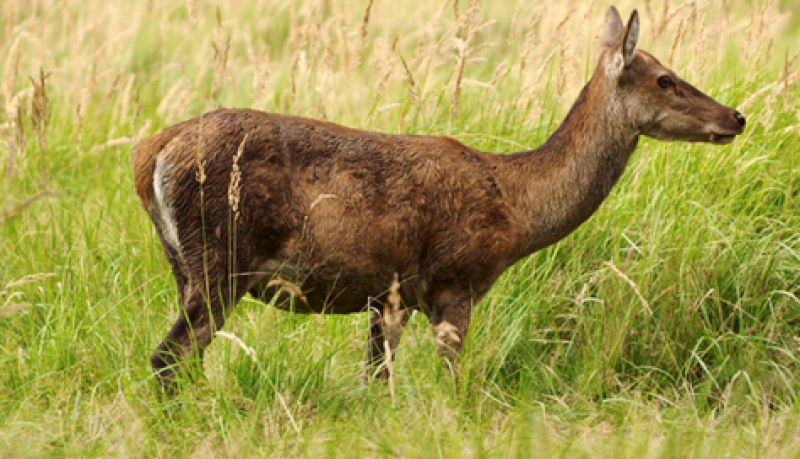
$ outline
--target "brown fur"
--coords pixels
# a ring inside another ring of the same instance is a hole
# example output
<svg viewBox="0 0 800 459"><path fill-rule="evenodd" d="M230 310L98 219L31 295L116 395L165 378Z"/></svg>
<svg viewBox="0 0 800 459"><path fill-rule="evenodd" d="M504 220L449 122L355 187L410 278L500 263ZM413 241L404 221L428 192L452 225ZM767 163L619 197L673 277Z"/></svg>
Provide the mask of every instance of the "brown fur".
<svg viewBox="0 0 800 459"><path fill-rule="evenodd" d="M238 300L248 292L264 301L281 294L280 307L311 313L351 313L372 310L367 358L372 370L384 360L384 338L394 351L409 313L387 306L387 294L396 274L400 281L398 292L404 309L420 309L431 321L440 354L454 361L462 346L472 310L501 273L518 260L565 237L595 212L623 172L640 134L684 140L713 140L712 134L731 136L742 132L744 118L681 81L648 54L633 49L639 25L635 13L625 29L613 7L609 11L598 68L563 123L544 145L533 151L503 156L480 152L448 137L394 135L356 130L323 121L250 110L220 109L177 125L139 143L134 154L136 190L157 228L177 281L184 311L151 360L165 382L170 381L176 368L194 354L199 357ZM241 150L239 215L234 217L229 196L234 157ZM663 74L674 76L677 86L673 92L659 87L656 79ZM199 165L206 178L201 187Z"/></svg>

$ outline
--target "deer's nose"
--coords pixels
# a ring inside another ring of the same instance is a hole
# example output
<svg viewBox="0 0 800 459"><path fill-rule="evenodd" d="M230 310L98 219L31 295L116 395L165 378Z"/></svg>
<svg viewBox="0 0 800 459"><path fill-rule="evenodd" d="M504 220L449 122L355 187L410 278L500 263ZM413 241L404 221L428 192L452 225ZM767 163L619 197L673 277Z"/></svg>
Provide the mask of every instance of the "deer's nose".
<svg viewBox="0 0 800 459"><path fill-rule="evenodd" d="M733 115L736 120L741 127L744 128L746 124L746 118L740 112L736 111L734 111L734 115Z"/></svg>

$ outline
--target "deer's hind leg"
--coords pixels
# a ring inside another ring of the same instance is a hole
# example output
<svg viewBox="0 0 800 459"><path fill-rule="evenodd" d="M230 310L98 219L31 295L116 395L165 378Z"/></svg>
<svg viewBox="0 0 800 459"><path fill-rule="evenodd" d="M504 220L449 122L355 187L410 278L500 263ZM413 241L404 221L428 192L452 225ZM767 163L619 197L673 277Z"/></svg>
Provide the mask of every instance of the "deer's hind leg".
<svg viewBox="0 0 800 459"><path fill-rule="evenodd" d="M176 282L179 304L184 305L187 294L187 288L191 285L188 273L185 264L182 260L178 248L172 246L162 235L157 226L157 232L161 241L165 253L170 264L171 269Z"/></svg>
<svg viewBox="0 0 800 459"><path fill-rule="evenodd" d="M181 309L176 321L164 339L151 356L151 364L163 389L172 393L176 388L176 374L182 373L190 377L201 370L204 351L224 324L232 309L246 292L249 276L237 276L232 272L226 249L211 245L204 250L186 251L195 254L191 257L182 256L181 252L172 253L167 249L178 286Z"/></svg>

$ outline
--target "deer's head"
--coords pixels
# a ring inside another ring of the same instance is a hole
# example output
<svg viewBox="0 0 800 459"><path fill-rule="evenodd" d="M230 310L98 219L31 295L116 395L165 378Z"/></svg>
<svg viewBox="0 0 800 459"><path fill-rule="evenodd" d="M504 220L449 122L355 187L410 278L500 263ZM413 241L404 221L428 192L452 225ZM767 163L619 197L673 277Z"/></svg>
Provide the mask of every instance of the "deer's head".
<svg viewBox="0 0 800 459"><path fill-rule="evenodd" d="M611 5L607 14L597 75L605 81L605 90L612 95L606 102L616 105L612 109L644 135L661 140L674 140L723 144L731 142L735 136L743 132L746 122L745 117L736 110L720 104L680 78L671 70L665 67L649 53L636 49L639 29L638 13L634 10L626 27L624 26L617 9Z"/></svg>

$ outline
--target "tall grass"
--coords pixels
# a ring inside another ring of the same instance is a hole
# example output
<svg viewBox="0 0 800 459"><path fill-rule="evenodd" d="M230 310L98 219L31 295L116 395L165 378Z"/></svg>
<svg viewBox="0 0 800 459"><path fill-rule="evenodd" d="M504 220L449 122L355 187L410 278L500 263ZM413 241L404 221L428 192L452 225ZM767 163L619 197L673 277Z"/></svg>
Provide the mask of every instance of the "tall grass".
<svg viewBox="0 0 800 459"><path fill-rule="evenodd" d="M725 455L779 457L798 453L800 272L798 42L797 1L619 2L623 16L637 6L642 16L641 45L698 87L748 116L747 133L728 147L643 142L621 182L595 217L564 241L510 268L476 310L458 388L440 365L424 318L413 317L399 350L393 392L378 383L362 388L359 377L367 320L364 316L322 317L285 314L246 298L208 352L204 379L171 401L157 400L147 358L178 314L175 287L155 233L134 195L129 157L133 143L165 126L218 106L247 107L322 118L354 127L391 132L451 135L479 149L506 152L533 148L557 126L594 67L606 4L591 2L386 2L377 0L125 2L8 0L0 4L0 417L0 456L411 456L717 457Z"/></svg>

